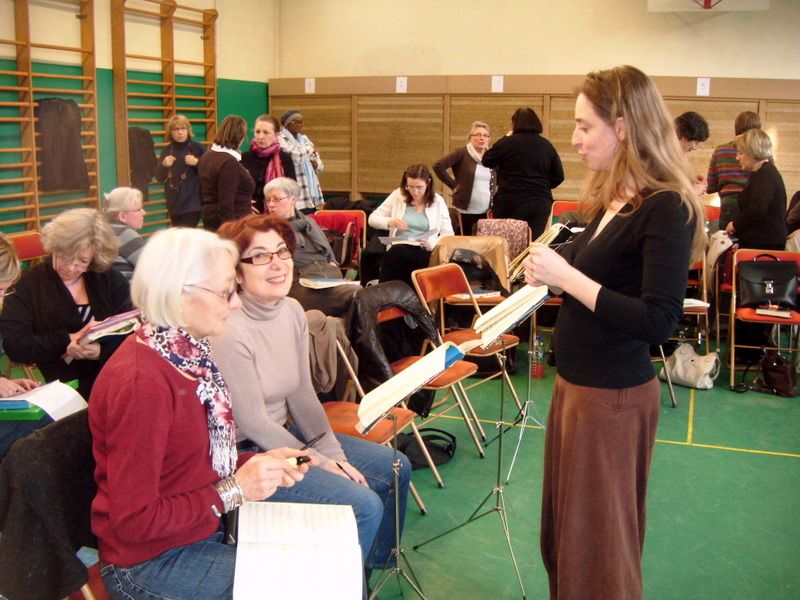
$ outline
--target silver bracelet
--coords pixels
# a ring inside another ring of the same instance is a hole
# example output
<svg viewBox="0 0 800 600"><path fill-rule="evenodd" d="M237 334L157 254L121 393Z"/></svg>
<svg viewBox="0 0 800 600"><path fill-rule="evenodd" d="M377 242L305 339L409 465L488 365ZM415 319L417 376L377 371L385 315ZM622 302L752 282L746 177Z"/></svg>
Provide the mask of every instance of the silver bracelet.
<svg viewBox="0 0 800 600"><path fill-rule="evenodd" d="M221 480L214 486L223 503L223 509L222 513L228 513L242 505L244 501L244 495L242 489L234 477L232 476ZM220 511L215 511L216 506L212 505L212 512L216 514Z"/></svg>

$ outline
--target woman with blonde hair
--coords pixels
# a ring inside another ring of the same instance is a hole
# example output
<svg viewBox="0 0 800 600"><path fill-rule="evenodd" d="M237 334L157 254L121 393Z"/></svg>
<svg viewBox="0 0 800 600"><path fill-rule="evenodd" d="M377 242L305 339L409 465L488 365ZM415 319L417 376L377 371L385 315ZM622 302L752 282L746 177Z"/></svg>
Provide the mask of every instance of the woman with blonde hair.
<svg viewBox="0 0 800 600"><path fill-rule="evenodd" d="M737 200L738 210L737 217L727 225L726 231L737 238L741 248L751 248L781 250L785 249L787 237L786 209L787 201L786 189L781 175L773 161L773 147L770 137L761 129L755 127L736 137L735 142L737 153L737 158L743 169L751 174Z"/></svg>
<svg viewBox="0 0 800 600"><path fill-rule="evenodd" d="M162 150L155 173L156 180L165 182L166 206L172 226L196 227L200 219L201 213L199 179L197 166L200 158L206 150L200 143L193 140L193 129L187 117L181 114L176 114L169 119L165 128L165 136L167 144Z"/></svg>
<svg viewBox="0 0 800 600"><path fill-rule="evenodd" d="M202 209L203 228L215 232L222 223L240 218L250 213L255 183L253 179L241 163L241 156L239 149L247 134L247 123L241 116L229 115L220 123L211 149L202 156L198 164Z"/></svg>
<svg viewBox="0 0 800 600"><path fill-rule="evenodd" d="M482 165L482 158L488 147L490 136L489 126L481 121L474 121L467 137L467 144L440 159L433 165L433 169L439 179L452 190L452 203L459 214L462 235L471 235L478 220L486 217L496 185L494 171ZM452 176L448 173L448 169L452 171Z"/></svg>
<svg viewBox="0 0 800 600"><path fill-rule="evenodd" d="M551 599L620 598L635 600L643 597L641 562L645 530L645 496L659 413L660 387L650 360L649 345L665 342L680 318L690 260L700 256L705 244L703 208L693 188L692 177L664 102L650 79L635 67L624 66L588 74L578 93L572 144L591 172L582 193L590 214L586 229L559 253L538 244L525 262L526 282L531 285L547 285L565 292L554 333L557 373L546 430L541 527L541 551L549 578Z"/></svg>
<svg viewBox="0 0 800 600"><path fill-rule="evenodd" d="M46 381L58 379L62 381L78 380L78 391L87 399L95 379L102 366L122 340L99 343L80 344L79 340L87 327L108 317L131 309L128 281L120 273L110 268L117 255L118 241L103 216L95 209L81 208L62 212L42 229L43 247L50 254L49 258L25 271L4 304L0 319L0 333L5 351L11 361L23 364L36 364Z"/></svg>
<svg viewBox="0 0 800 600"><path fill-rule="evenodd" d="M118 187L105 195L105 202L103 212L112 230L117 237L119 245L118 255L111 267L123 274L126 279L130 280L145 242L138 232L143 226L146 213L143 207L143 195L141 191L135 188L125 187Z"/></svg>

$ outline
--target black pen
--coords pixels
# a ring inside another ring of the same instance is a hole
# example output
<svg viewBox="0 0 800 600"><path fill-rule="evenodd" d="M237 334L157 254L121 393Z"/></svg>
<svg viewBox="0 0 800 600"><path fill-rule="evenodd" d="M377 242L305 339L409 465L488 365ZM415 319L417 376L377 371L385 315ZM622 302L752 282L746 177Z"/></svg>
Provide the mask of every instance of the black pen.
<svg viewBox="0 0 800 600"><path fill-rule="evenodd" d="M344 473L347 478L354 482L359 483L354 479L350 476L350 475L338 461L334 461L337 467Z"/></svg>
<svg viewBox="0 0 800 600"><path fill-rule="evenodd" d="M326 432L324 432L315 436L310 440L303 446L299 450L304 450L308 449L313 446L324 436Z"/></svg>

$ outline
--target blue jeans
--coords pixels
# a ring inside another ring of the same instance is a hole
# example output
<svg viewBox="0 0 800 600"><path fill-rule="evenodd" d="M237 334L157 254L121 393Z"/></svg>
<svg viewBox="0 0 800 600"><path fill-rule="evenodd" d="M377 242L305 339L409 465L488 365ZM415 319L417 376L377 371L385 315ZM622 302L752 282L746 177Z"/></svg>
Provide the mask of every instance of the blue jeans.
<svg viewBox="0 0 800 600"><path fill-rule="evenodd" d="M171 549L148 561L125 568L101 562L100 573L109 595L115 600L220 600L232 598L236 551L235 547L223 545L221 532L217 532L208 538L195 543Z"/></svg>
<svg viewBox="0 0 800 600"><path fill-rule="evenodd" d="M369 489L340 476L319 468L311 468L303 479L290 488L279 488L267 501L324 504L352 505L355 514L364 565L370 569L381 569L395 565L391 552L394 545L394 504L392 458L392 449L365 440L341 434L336 434L348 461L363 474L369 484ZM399 520L401 531L404 523L407 497L411 474L410 461L401 453L397 453L400 460L399 483ZM292 430L299 439L303 439L299 432Z"/></svg>

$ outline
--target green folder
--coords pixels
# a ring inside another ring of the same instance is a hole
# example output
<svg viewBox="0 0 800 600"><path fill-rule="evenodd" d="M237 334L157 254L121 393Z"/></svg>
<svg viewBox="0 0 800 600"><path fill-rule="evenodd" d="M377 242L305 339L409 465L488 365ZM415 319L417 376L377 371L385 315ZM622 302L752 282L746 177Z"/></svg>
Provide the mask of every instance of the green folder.
<svg viewBox="0 0 800 600"><path fill-rule="evenodd" d="M0 421L33 421L41 419L45 416L45 412L37 406L32 405L28 408L24 409L14 409L0 410Z"/></svg>

